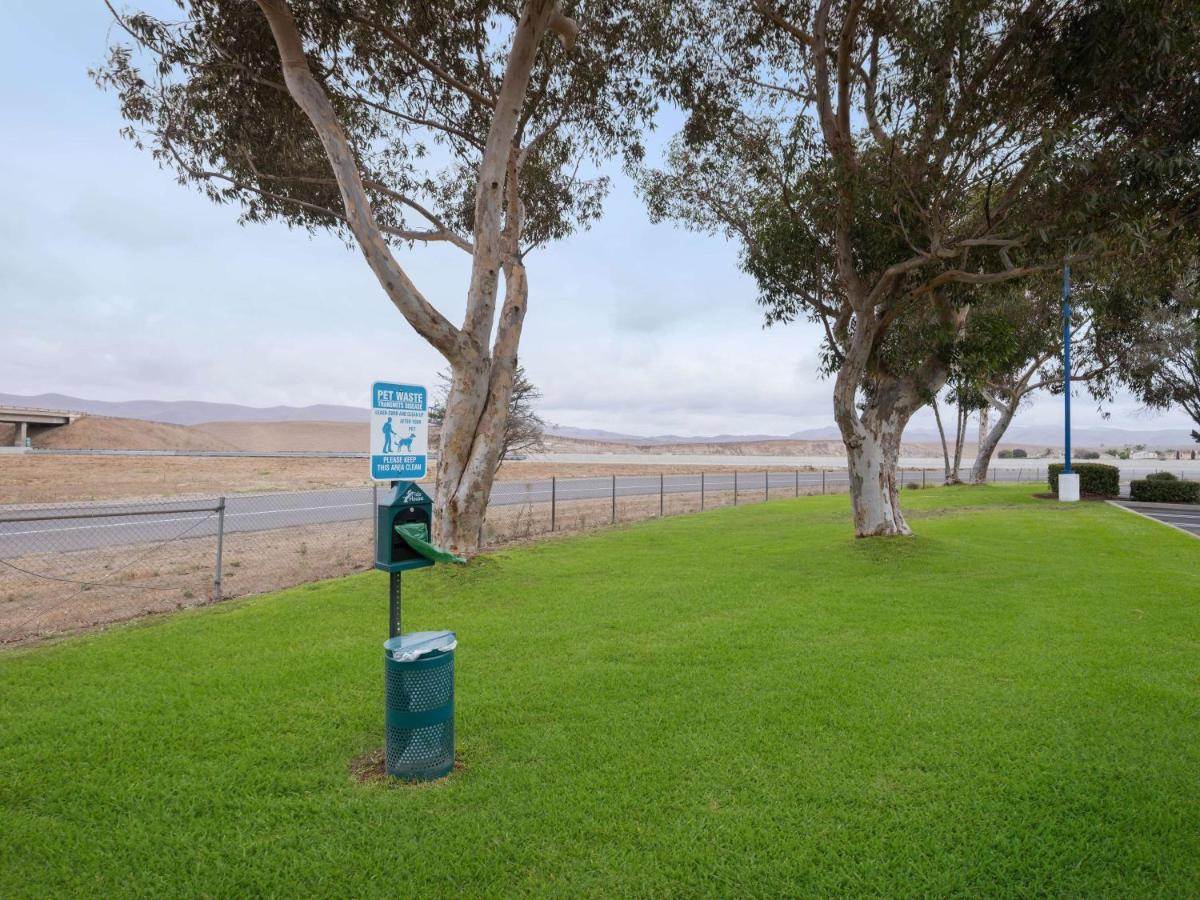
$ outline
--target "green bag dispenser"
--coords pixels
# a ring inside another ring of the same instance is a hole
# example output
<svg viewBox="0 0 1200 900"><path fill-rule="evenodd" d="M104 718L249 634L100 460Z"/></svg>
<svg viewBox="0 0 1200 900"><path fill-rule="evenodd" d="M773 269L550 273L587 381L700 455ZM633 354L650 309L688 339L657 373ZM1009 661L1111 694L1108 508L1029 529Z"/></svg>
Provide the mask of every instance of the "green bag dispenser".
<svg viewBox="0 0 1200 900"><path fill-rule="evenodd" d="M431 533L433 500L414 482L401 481L396 483L390 494L385 494L380 500L376 510L376 545L375 568L392 573L434 565L435 560L414 549L396 527L407 525L424 525L426 535Z"/></svg>

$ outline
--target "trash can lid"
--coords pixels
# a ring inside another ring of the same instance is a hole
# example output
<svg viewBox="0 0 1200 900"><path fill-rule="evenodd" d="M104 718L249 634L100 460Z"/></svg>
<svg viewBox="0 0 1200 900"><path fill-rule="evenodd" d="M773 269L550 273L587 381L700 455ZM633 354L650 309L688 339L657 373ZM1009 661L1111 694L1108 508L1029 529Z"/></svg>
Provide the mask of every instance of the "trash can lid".
<svg viewBox="0 0 1200 900"><path fill-rule="evenodd" d="M455 633L451 631L422 631L403 634L384 642L385 651L390 657L399 661L410 661L433 652L445 652L455 649L457 643Z"/></svg>

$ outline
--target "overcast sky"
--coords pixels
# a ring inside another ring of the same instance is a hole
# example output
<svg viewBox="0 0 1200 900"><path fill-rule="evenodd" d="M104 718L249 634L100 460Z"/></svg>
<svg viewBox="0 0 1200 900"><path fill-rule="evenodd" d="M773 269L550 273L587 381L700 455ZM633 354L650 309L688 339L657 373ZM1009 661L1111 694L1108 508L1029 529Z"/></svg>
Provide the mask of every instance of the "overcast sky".
<svg viewBox="0 0 1200 900"><path fill-rule="evenodd" d="M331 237L311 237L276 224L239 227L235 208L214 206L119 137L116 99L95 89L86 71L101 62L109 35L108 14L98 0L67 16L39 4L10 4L0 42L0 102L6 119L1 142L0 296L6 325L0 360L0 393L60 392L101 400L191 399L259 405L363 404L374 379L431 381L442 363L396 313L359 256ZM530 301L520 356L544 395L542 414L553 423L643 434L784 433L832 424L830 384L816 377L818 334L812 325L763 328L752 281L737 270L736 247L722 240L650 223L628 180L615 170L605 218L592 229L529 258ZM460 320L468 271L465 253L436 245L399 251L399 259L419 287L453 320ZM1189 427L1186 416L1142 414L1130 398L1119 398L1108 424L1130 428ZM1019 425L1058 422L1062 399L1043 397L1017 421ZM1093 404L1083 399L1075 405L1079 425L1102 424ZM655 154L668 132L649 141ZM923 413L913 428L932 426Z"/></svg>

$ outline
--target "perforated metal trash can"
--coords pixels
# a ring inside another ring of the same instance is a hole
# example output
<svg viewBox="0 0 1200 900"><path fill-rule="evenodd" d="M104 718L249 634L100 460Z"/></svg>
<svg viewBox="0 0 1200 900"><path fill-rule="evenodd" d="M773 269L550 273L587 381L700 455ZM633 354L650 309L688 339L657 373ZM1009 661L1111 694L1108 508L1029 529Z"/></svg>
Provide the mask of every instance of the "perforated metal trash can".
<svg viewBox="0 0 1200 900"><path fill-rule="evenodd" d="M452 631L407 633L385 642L386 768L389 775L408 780L430 780L449 774L454 765L454 652L457 639Z"/></svg>

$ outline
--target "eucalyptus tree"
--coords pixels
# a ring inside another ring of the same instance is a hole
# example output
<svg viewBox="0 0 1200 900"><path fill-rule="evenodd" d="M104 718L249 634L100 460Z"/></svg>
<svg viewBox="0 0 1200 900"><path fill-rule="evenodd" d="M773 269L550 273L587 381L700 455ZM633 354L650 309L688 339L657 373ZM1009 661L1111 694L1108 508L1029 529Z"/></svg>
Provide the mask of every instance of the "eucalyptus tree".
<svg viewBox="0 0 1200 900"><path fill-rule="evenodd" d="M1200 182L1197 147L1200 136L1200 12L1193 0L806 0L731 5L711 0L664 5L664 33L677 36L658 73L667 91L689 114L661 169L642 172L642 186L653 215L729 236L741 244L741 264L756 278L770 322L806 317L822 326L824 371L834 376L832 407L847 450L855 530L861 536L909 533L897 493L896 466L901 435L908 418L944 385L975 301L973 288L1019 281L1060 268L1064 256L1085 259L1135 251L1164 239L1195 210Z"/></svg>
<svg viewBox="0 0 1200 900"><path fill-rule="evenodd" d="M1154 247L1155 252L1112 262L1099 261L1076 269L1071 299L1072 387L1085 389L1092 400L1101 405L1113 399L1116 388L1134 369L1161 352L1163 308L1187 274L1195 244L1194 228L1184 229L1175 241ZM998 415L981 436L970 478L974 484L985 483L993 454L1022 405L1038 390L1061 396L1064 389L1061 283L1058 279L1042 278L990 288L986 303L977 303L955 367L969 373L979 400Z"/></svg>
<svg viewBox="0 0 1200 900"><path fill-rule="evenodd" d="M1200 444L1200 271L1193 269L1179 284L1173 294L1148 324L1151 336L1134 361L1123 372L1123 380L1147 406L1160 409L1182 408L1197 426L1190 434Z"/></svg>
<svg viewBox="0 0 1200 900"><path fill-rule="evenodd" d="M117 93L129 138L215 202L238 204L243 222L278 220L311 232L328 230L357 245L383 291L414 330L446 359L453 373L440 440L434 539L457 553L474 550L502 443L529 289L525 262L530 251L585 227L599 215L608 180L594 174L602 161L618 153L634 161L655 100L640 67L648 32L619 0L580 0L569 16L556 0L448 0L435 4L410 0L181 0L177 19L114 10L116 39L94 78ZM402 258L417 245L439 242L466 254L465 315L455 326L410 277Z"/></svg>

